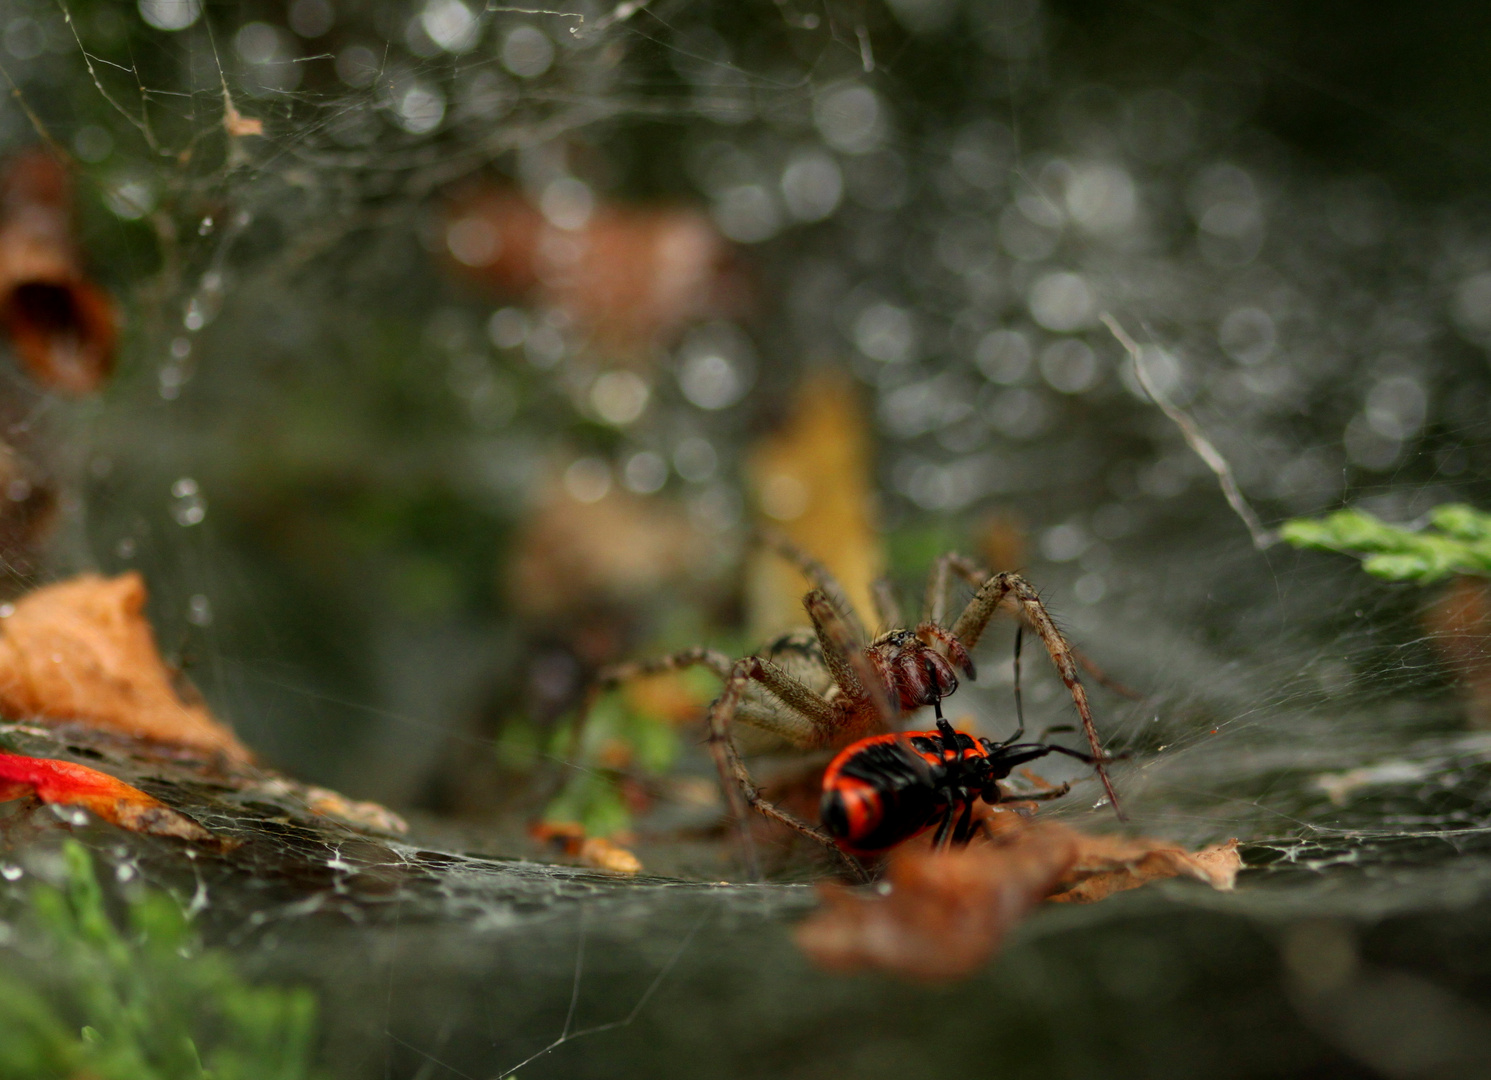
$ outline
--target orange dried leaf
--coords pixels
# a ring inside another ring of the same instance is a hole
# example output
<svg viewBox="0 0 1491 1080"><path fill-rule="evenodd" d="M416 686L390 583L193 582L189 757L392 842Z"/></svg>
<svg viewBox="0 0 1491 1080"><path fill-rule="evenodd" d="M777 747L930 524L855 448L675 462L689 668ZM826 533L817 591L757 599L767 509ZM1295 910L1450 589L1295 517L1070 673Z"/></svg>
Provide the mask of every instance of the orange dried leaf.
<svg viewBox="0 0 1491 1080"><path fill-rule="evenodd" d="M590 866L624 874L635 874L641 871L643 865L631 851L606 838L587 836L582 825L572 822L537 822L529 827L530 835L539 842L549 844Z"/></svg>
<svg viewBox="0 0 1491 1080"><path fill-rule="evenodd" d="M635 854L607 839L598 837L592 837L582 841L577 856L588 865L618 873L635 874L641 871L642 864Z"/></svg>
<svg viewBox="0 0 1491 1080"><path fill-rule="evenodd" d="M143 577L133 572L111 579L87 574L34 591L17 602L13 613L0 623L0 713L13 717L78 722L130 737L221 755L236 764L251 760L249 751L201 705L182 701L157 650L152 630L143 613L146 595Z"/></svg>
<svg viewBox="0 0 1491 1080"><path fill-rule="evenodd" d="M332 790L318 787L305 788L306 807L318 815L335 818L364 830L394 835L405 835L409 825L399 815L375 802L352 800Z"/></svg>
<svg viewBox="0 0 1491 1080"><path fill-rule="evenodd" d="M29 757L0 752L0 801L32 796L47 804L81 806L102 819L129 831L174 837L197 842L217 842L215 837L199 825L144 792L100 771L70 762Z"/></svg>

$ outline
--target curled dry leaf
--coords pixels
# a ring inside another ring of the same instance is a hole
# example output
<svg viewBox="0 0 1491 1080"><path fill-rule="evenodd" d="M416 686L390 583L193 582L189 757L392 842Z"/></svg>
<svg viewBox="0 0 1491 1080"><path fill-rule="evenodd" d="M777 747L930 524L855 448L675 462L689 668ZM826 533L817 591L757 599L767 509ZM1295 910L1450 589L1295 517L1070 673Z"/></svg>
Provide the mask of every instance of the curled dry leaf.
<svg viewBox="0 0 1491 1080"><path fill-rule="evenodd" d="M635 874L641 871L643 865L633 852L606 838L587 836L583 827L577 823L559 822L541 822L530 826L530 834L539 842L549 844L589 866L624 874Z"/></svg>
<svg viewBox="0 0 1491 1080"><path fill-rule="evenodd" d="M538 299L563 310L610 348L640 354L650 343L669 337L689 320L735 313L744 306L744 289L732 262L731 250L705 214L678 207L602 206L589 213L577 205L561 227L549 221L536 207L512 191L489 186L464 190L452 200L446 224L446 246L452 261L463 274L503 295Z"/></svg>
<svg viewBox="0 0 1491 1080"><path fill-rule="evenodd" d="M71 178L62 162L47 150L34 149L11 160L0 177L0 317L25 367L42 385L71 394L84 394L97 389L112 371L117 337L117 315L107 295L86 276L74 234Z"/></svg>
<svg viewBox="0 0 1491 1080"><path fill-rule="evenodd" d="M36 590L16 602L14 612L0 623L0 712L10 717L81 723L128 737L219 755L233 764L250 761L250 752L200 704L183 702L157 650L152 630L143 612L147 594L142 577L133 572L110 579L88 574Z"/></svg>
<svg viewBox="0 0 1491 1080"><path fill-rule="evenodd" d="M1060 891L1050 897L1055 902L1092 903L1115 893L1135 888L1154 880L1184 876L1195 878L1219 890L1230 891L1242 866L1236 838L1193 853L1163 841L1087 835L1073 832L1077 839L1077 856L1071 868L1063 877Z"/></svg>
<svg viewBox="0 0 1491 1080"><path fill-rule="evenodd" d="M886 879L889 892L873 893L834 884L821 887L825 906L797 928L797 944L820 966L839 971L875 969L927 980L961 978L980 968L1019 919L1044 898L1084 903L1164 877L1191 876L1222 890L1231 889L1241 864L1235 840L1194 854L1166 842L1091 836L1058 824L1025 822L1012 813L990 815L996 824L993 840L939 853L921 845L906 845L891 853Z"/></svg>
<svg viewBox="0 0 1491 1080"><path fill-rule="evenodd" d="M217 843L216 838L204 828L144 792L100 771L74 763L0 752L0 802L31 796L45 803L80 806L104 820L127 830L205 843Z"/></svg>

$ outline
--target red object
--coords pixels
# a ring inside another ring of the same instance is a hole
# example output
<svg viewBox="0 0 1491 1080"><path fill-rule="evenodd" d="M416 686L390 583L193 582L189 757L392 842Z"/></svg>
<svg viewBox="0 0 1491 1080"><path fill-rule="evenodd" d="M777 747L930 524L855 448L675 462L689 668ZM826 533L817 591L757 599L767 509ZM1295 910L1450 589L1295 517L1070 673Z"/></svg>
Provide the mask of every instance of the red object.
<svg viewBox="0 0 1491 1080"><path fill-rule="evenodd" d="M1055 752L1092 764L1092 757L1067 748L1039 742L1021 743L1013 739L1000 743L958 732L939 717L937 730L885 734L866 737L844 748L824 771L821 822L843 850L858 854L870 854L892 848L936 826L939 846L946 838L957 844L966 843L974 831L973 810L975 802L998 803L1004 796L998 784L1020 765Z"/></svg>
<svg viewBox="0 0 1491 1080"><path fill-rule="evenodd" d="M0 752L0 802L32 796L44 803L81 806L106 821L132 831L174 836L195 841L214 841L213 836L203 828L146 793L100 771L71 762L30 757Z"/></svg>

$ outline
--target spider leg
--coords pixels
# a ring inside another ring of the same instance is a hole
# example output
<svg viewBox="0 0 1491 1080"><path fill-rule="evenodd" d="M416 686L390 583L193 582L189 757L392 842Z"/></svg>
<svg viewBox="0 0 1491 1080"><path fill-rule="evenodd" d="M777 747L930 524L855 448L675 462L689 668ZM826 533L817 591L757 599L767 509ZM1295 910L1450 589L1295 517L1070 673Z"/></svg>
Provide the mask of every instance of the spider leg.
<svg viewBox="0 0 1491 1080"><path fill-rule="evenodd" d="M1079 678L1071 649L1057 628L1035 589L1019 575L1002 572L992 576L982 585L954 624L951 632L971 651L1001 603L1009 596L1013 596L1023 617L1039 634L1054 665L1072 697L1092 752L1092 764L1118 817L1125 821L1115 790L1104 766L1105 760L1085 690Z"/></svg>
<svg viewBox="0 0 1491 1080"><path fill-rule="evenodd" d="M843 620L849 627L852 634L862 642L865 638L865 630L858 615L837 578L821 563L799 547L785 535L774 529L759 526L756 533L760 541L801 572L817 590L824 594Z"/></svg>
<svg viewBox="0 0 1491 1080"><path fill-rule="evenodd" d="M928 588L926 620L941 623L945 617L950 574L953 573L977 589L991 576L990 572L968 558L951 552L938 557ZM1095 682L1117 695L1132 700L1143 700L1143 694L1110 676L1080 649L1071 646L1071 652L1076 661ZM937 612L933 616L934 600Z"/></svg>
<svg viewBox="0 0 1491 1080"><path fill-rule="evenodd" d="M903 616L900 603L891 582L884 578L878 578L871 584L876 615L881 630L900 628L903 624Z"/></svg>
<svg viewBox="0 0 1491 1080"><path fill-rule="evenodd" d="M573 759L578 755L589 716L603 691L637 678L700 666L707 667L722 680L729 677L732 661L720 652L701 646L695 646L671 654L623 662L602 667L593 678L580 704L569 742L567 757Z"/></svg>
<svg viewBox="0 0 1491 1080"><path fill-rule="evenodd" d="M885 681L874 668L866 655L863 638L842 618L826 593L816 588L804 597L804 604L822 648L826 665L836 685L855 709L867 702L884 725L899 715L898 704L890 699Z"/></svg>
<svg viewBox="0 0 1491 1080"><path fill-rule="evenodd" d="M923 621L945 626L950 586L953 573L977 588L988 576L974 561L951 551L938 557L935 561L928 580L923 609Z"/></svg>
<svg viewBox="0 0 1491 1080"><path fill-rule="evenodd" d="M752 656L736 661L726 679L724 689L709 709L709 743L733 819L740 826L751 871L755 877L754 850L745 827L747 807L787 826L827 847L857 875L865 877L863 868L840 849L830 836L763 798L730 737L729 728L746 687L752 681L759 681L771 688L769 677L764 674L769 665L761 658Z"/></svg>
<svg viewBox="0 0 1491 1080"><path fill-rule="evenodd" d="M695 646L672 654L618 663L601 668L594 679L597 684L608 687L639 677L679 670L695 666L705 666L722 679L729 677L732 661L720 652L701 646Z"/></svg>

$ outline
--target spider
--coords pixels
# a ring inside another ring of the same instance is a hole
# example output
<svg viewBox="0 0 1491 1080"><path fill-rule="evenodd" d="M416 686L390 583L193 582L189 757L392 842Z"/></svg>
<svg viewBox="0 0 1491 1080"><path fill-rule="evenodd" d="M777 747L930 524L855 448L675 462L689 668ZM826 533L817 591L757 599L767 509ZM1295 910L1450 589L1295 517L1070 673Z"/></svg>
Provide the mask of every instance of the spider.
<svg viewBox="0 0 1491 1080"><path fill-rule="evenodd" d="M997 610L1008 598L1039 637L1073 699L1090 748L1093 767L1116 814L1123 820L1084 689L1077 672L1077 657L1056 626L1033 586L1015 572L986 573L970 560L951 552L938 558L928 579L922 621L908 630L888 582L878 581L874 593L876 617L886 629L871 639L833 574L781 534L763 530L757 537L802 572L813 585L802 601L812 626L782 635L753 654L735 660L701 645L659 657L620 663L599 670L595 682L597 690L638 677L696 666L707 667L723 681L723 690L708 708L708 740L734 820L744 822L748 807L838 852L834 837L765 799L744 764L731 735L731 724L738 721L770 733L801 749L841 749L867 737L892 732L899 718L928 705L936 707L958 687L958 671L971 680L976 676L970 654ZM950 627L946 623L949 586L955 573L977 589Z"/></svg>
<svg viewBox="0 0 1491 1080"><path fill-rule="evenodd" d="M1102 759L1045 741L1054 732L1075 730L1069 725L1053 726L1034 742L1020 742L1026 732L1019 681L1023 625L1016 629L1014 657L1014 682L1017 728L1007 740L996 742L957 731L943 718L940 703L935 705L936 731L913 731L869 736L840 750L823 773L820 819L843 851L855 855L881 853L936 826L933 848L966 844L984 823L973 818L976 802L998 805L1008 797L1000 785L1016 767L1057 752L1093 766ZM1027 802L1061 798L1070 788L1070 783L1020 797Z"/></svg>

